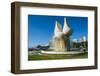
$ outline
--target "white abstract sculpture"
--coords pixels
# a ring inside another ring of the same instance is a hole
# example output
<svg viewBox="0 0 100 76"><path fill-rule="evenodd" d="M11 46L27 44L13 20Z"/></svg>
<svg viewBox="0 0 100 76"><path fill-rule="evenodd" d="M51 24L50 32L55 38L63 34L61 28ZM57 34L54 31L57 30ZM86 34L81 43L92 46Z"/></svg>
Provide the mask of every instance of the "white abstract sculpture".
<svg viewBox="0 0 100 76"><path fill-rule="evenodd" d="M61 37L63 35L62 30L61 24L60 24L57 20L55 24L54 37Z"/></svg>
<svg viewBox="0 0 100 76"><path fill-rule="evenodd" d="M69 27L66 21L66 18L64 18L64 25L63 30L63 34L67 35L71 29Z"/></svg>
<svg viewBox="0 0 100 76"><path fill-rule="evenodd" d="M53 48L55 51L59 51L60 52L70 50L68 48L70 44L69 43L69 33L71 29L68 25L66 21L66 18L64 18L64 26L62 31L61 24L60 23L56 21L55 26L54 34L53 39Z"/></svg>

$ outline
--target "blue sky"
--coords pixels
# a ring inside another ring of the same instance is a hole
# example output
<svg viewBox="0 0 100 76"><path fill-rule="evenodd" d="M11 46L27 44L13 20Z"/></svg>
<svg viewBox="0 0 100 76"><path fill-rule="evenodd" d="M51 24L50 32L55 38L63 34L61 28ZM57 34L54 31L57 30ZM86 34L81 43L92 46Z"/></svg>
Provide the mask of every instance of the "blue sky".
<svg viewBox="0 0 100 76"><path fill-rule="evenodd" d="M67 16L50 16L36 15L28 15L28 43L29 45L27 46L32 47L38 45L44 45L48 44L49 40L51 40L54 33L55 23L56 20L60 22L63 28L64 21L64 17L66 17L67 22L72 29L73 31L71 38L74 39L79 39L83 36L86 36L87 39L88 33L88 18L86 17L81 17Z"/></svg>

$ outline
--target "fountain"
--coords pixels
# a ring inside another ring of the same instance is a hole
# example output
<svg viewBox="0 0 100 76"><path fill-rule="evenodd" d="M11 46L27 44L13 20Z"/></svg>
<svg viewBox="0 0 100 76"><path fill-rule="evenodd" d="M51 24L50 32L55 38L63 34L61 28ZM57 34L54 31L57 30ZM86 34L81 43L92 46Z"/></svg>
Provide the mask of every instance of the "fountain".
<svg viewBox="0 0 100 76"><path fill-rule="evenodd" d="M54 51L43 51L42 49L41 53L50 54L74 54L83 53L79 51L73 51L75 52L71 51L70 50L70 37L72 34L72 30L68 25L67 20L66 22L66 18L64 18L64 26L62 30L61 24L57 21L56 20L55 26L54 35L52 39L50 47L51 46L53 50Z"/></svg>
<svg viewBox="0 0 100 76"><path fill-rule="evenodd" d="M71 29L68 25L66 21L66 18L64 18L64 26L62 31L61 24L60 23L56 21L55 29L53 39L53 45L54 51L61 52L65 52L69 50L70 50L70 39L71 33Z"/></svg>

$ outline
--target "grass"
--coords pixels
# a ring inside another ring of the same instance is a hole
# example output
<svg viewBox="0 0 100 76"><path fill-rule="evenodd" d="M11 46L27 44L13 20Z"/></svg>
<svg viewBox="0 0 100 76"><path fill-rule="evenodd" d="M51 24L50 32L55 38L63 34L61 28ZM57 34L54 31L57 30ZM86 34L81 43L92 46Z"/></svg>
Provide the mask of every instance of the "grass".
<svg viewBox="0 0 100 76"><path fill-rule="evenodd" d="M61 59L77 59L88 58L88 54L86 52L81 54L77 54L71 55L73 54L68 55L64 54L52 54L54 55L49 54L37 55L30 55L32 54L28 55L28 60L48 60Z"/></svg>

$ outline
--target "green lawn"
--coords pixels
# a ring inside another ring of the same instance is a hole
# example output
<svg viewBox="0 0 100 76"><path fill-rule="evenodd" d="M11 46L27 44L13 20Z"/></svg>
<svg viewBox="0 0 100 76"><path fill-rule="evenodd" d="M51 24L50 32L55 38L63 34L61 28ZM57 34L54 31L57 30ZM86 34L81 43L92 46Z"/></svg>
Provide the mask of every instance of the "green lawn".
<svg viewBox="0 0 100 76"><path fill-rule="evenodd" d="M71 55L61 54L52 54L54 55L49 54L37 55L28 55L28 60L48 60L61 59L78 59L87 58L88 56L89 55L85 52L86 53L72 55L70 54Z"/></svg>

